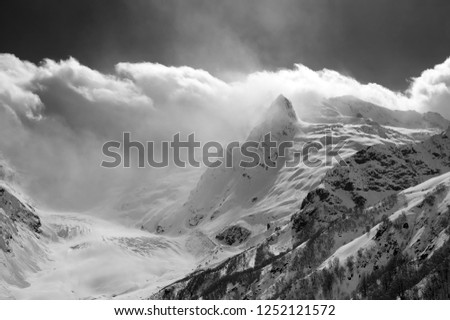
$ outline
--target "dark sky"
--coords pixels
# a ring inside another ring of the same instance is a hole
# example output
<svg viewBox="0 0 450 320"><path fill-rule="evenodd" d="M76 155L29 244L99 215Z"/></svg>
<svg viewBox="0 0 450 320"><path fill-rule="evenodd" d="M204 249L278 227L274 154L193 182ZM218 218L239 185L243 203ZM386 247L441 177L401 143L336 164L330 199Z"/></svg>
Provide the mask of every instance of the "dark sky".
<svg viewBox="0 0 450 320"><path fill-rule="evenodd" d="M12 53L22 59L38 62L45 58L61 59L72 55L82 63L102 71L111 71L115 63L123 61L144 61L157 62L169 65L187 65L203 68L218 76L227 77L236 72L246 72L264 69L292 68L294 63L301 63L313 69L331 68L364 82L376 82L395 90L404 90L408 85L407 79L419 75L421 71L445 60L450 54L450 1L446 0L267 0L205 1L131 0L3 0L0 6L0 52Z"/></svg>

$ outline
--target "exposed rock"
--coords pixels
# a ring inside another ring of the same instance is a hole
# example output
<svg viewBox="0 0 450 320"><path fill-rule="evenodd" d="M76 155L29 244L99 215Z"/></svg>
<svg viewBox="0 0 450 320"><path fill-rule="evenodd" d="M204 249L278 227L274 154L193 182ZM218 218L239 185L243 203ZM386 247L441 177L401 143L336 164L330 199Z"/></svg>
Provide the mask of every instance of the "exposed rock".
<svg viewBox="0 0 450 320"><path fill-rule="evenodd" d="M156 229L156 233L159 234L161 234L165 232L165 230L162 226L158 225Z"/></svg>
<svg viewBox="0 0 450 320"><path fill-rule="evenodd" d="M3 187L0 187L0 249L6 252L10 252L10 243L18 233L18 228L19 224L24 226L34 232L38 233L42 232L40 231L41 223L39 218L32 210L32 209L24 204Z"/></svg>
<svg viewBox="0 0 450 320"><path fill-rule="evenodd" d="M240 244L244 242L248 239L251 234L251 232L247 229L240 226L231 226L223 231L217 235L216 234L216 239L224 243L224 244L232 246L233 245Z"/></svg>
<svg viewBox="0 0 450 320"><path fill-rule="evenodd" d="M194 227L198 225L203 219L204 218L203 215L195 214L197 215L195 215L189 219L189 226Z"/></svg>

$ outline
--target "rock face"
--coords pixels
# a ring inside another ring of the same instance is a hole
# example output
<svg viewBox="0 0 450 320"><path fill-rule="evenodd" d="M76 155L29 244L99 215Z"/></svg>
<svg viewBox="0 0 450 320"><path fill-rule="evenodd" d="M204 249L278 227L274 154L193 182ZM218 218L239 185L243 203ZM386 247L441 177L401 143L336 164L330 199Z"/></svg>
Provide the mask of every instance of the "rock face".
<svg viewBox="0 0 450 320"><path fill-rule="evenodd" d="M20 195L16 194L8 185L0 183L0 266L0 298L12 298L13 296L9 290L11 286L18 288L24 288L28 286L27 277L30 273L35 272L39 269L39 264L47 259L45 235L41 225L41 220L36 214L34 209L21 199Z"/></svg>
<svg viewBox="0 0 450 320"><path fill-rule="evenodd" d="M244 242L248 239L251 234L251 233L248 229L238 226L232 226L228 228L216 235L216 239L225 244L230 246L234 245L238 245Z"/></svg>
<svg viewBox="0 0 450 320"><path fill-rule="evenodd" d="M6 252L11 252L10 242L14 240L15 236L18 235L18 230L19 226L23 226L35 233L40 233L41 222L38 216L34 213L32 208L25 205L8 191L8 190L0 186L0 249Z"/></svg>
<svg viewBox="0 0 450 320"><path fill-rule="evenodd" d="M297 116L290 101L282 95L279 95L273 102L265 113L259 124L255 126L248 136L247 141L254 141L258 142L263 141L264 135L270 133L273 140L282 141L284 137L288 138L292 136L296 129L298 122Z"/></svg>

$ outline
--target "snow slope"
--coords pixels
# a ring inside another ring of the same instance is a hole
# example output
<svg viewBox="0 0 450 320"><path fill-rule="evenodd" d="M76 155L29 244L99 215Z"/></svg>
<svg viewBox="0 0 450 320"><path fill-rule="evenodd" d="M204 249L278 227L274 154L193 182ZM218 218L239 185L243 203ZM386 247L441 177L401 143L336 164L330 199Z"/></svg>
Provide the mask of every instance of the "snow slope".
<svg viewBox="0 0 450 320"><path fill-rule="evenodd" d="M39 214L48 231L44 234L48 257L47 261L40 263L40 271L35 273L31 272L27 274L27 286L10 288L11 294L17 299L69 299L128 298L142 298L140 291L151 292L190 271L194 266L194 261L191 256L185 253L182 245L183 239L169 239L138 230L125 227L86 215L77 214L65 214L39 211Z"/></svg>

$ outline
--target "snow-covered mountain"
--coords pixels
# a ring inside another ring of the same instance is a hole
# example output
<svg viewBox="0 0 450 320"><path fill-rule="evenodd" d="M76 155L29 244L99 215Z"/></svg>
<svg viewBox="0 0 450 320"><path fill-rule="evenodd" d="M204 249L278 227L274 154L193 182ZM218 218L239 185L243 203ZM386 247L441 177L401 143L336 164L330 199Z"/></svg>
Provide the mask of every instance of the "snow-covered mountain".
<svg viewBox="0 0 450 320"><path fill-rule="evenodd" d="M414 288L422 281L426 283L435 278L434 269L427 263L436 253L445 257L432 262L433 266L447 263L449 247L449 212L447 205L450 164L450 142L448 133L444 132L421 143L401 146L377 145L363 149L345 160L349 165L338 164L327 172L318 186L310 191L290 218L289 224L281 228L277 228L264 241L213 267L199 270L157 293L153 298L172 299L210 299L275 298L292 299L368 297L373 298L385 292L387 298L421 293ZM394 263L406 267L415 263L416 282L403 283L402 274L390 276L404 285L403 290L386 293L376 280L383 279ZM289 240L291 245L280 250L280 243L285 243Z"/></svg>
<svg viewBox="0 0 450 320"><path fill-rule="evenodd" d="M352 96L343 96L328 99L315 108L309 108L305 114L304 119L313 122L322 122L331 123L335 122L344 123L362 123L372 121L384 126L419 129L437 128L443 130L447 129L450 124L450 121L441 116L439 113L429 112L422 114L416 111L393 110L367 102Z"/></svg>
<svg viewBox="0 0 450 320"><path fill-rule="evenodd" d="M285 193L295 189L297 201L280 193L277 200L272 202L269 212L277 212L276 201L281 204L291 201L292 207L284 219L273 219L268 223L265 238L243 248L241 252L219 263L201 269L157 293L152 298L173 299L271 298L332 298L364 297L359 291L361 280L371 278L373 272L389 266L398 253L405 254L404 260L413 261L418 258L396 242L392 242L391 238L380 243L375 251L367 254L378 255L378 259L369 266L368 261L363 272L355 276L352 261L362 255L368 243L376 242L382 237L381 230L392 226L387 218L401 205L402 191L439 176L446 177L450 167L450 141L446 131L419 142L406 130L401 133L371 120L369 121L340 123L336 125L311 125L302 128L302 133L293 140L300 142L331 129L337 145L343 138L348 142L343 151L345 164L326 165L321 169L298 166L296 172L283 182L284 170L279 170L276 185L282 185ZM434 212L435 220L429 221L434 231L426 240L443 245L447 240L448 220L439 218L447 212ZM306 173L297 184L289 184L294 176ZM393 228L397 230L400 223L404 226L406 222L399 222L395 215L390 218L396 221ZM337 276L331 276L328 264L336 269ZM348 254L348 243L352 243L353 254ZM412 230L419 227L410 222ZM307 180L314 180L314 184L308 184ZM348 255L340 258L341 252ZM424 129L422 125L414 130ZM406 127L411 129L411 122Z"/></svg>
<svg viewBox="0 0 450 320"><path fill-rule="evenodd" d="M292 141L293 145L284 156L274 152L267 155L261 146L255 149L261 160L255 168L238 166L245 156L226 150L234 165L207 168L204 172L172 170L170 176L158 182L128 190L118 189L117 196L108 203L89 212L50 212L33 206L15 186L15 172L5 163L0 163L1 263L8 267L0 270L0 296L11 298L154 298L162 299L351 298L441 297L448 291L435 285L436 281L448 285L442 278L448 264L449 242L450 139L449 122L438 114L394 111L350 97L329 99L307 113L295 108L288 99L280 95L261 116L259 123L249 132L246 142L262 142L268 132L277 143ZM307 145L317 146L312 158L324 160L320 166L306 165L304 152ZM342 159L329 158L339 150ZM405 272L412 280L406 280Z"/></svg>
<svg viewBox="0 0 450 320"><path fill-rule="evenodd" d="M16 174L4 160L0 160L0 266L0 297L12 298L11 294L8 288L11 286L20 287L24 287L28 284L26 279L27 273L39 271L39 264L45 260L46 254L46 250L45 245L41 242L42 230L41 222L39 217L34 209L20 192L19 190L13 187Z"/></svg>

